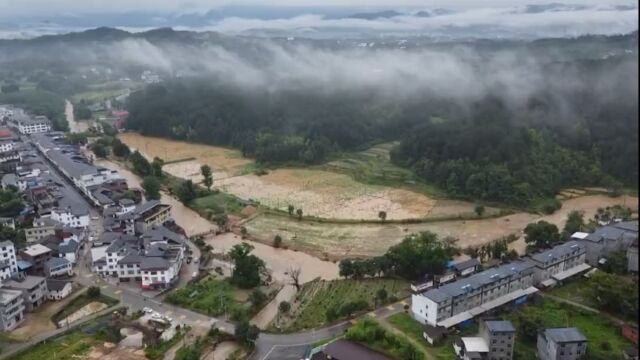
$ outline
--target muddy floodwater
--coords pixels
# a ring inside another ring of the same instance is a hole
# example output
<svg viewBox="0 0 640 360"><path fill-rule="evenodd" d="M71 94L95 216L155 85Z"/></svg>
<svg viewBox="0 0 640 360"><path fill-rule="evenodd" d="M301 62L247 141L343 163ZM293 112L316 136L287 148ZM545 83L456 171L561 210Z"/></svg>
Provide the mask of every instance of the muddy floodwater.
<svg viewBox="0 0 640 360"><path fill-rule="evenodd" d="M185 206L179 201L162 191L161 196L161 201L172 206L171 214L176 223L182 227L188 236L211 231L216 229L216 225L213 224L200 216L199 214ZM127 181L130 188L141 188L141 182L139 177L115 162L104 160L96 160L95 164L110 169L117 170Z"/></svg>
<svg viewBox="0 0 640 360"><path fill-rule="evenodd" d="M300 279L303 283L318 277L328 280L339 278L339 269L336 263L321 260L306 253L283 249L277 249L260 243L250 242L254 247L254 254L264 260L276 280L284 282L288 279L286 274L290 268L303 268ZM161 198L162 202L172 205L172 216L179 225L184 228L188 235L207 232L217 227L202 217L197 213L185 206L179 201L163 192ZM230 233L213 236L208 236L206 240L216 251L227 251L234 245L242 242L239 236ZM95 164L110 169L117 170L127 181L131 188L141 188L139 177L117 163L106 160L98 160Z"/></svg>

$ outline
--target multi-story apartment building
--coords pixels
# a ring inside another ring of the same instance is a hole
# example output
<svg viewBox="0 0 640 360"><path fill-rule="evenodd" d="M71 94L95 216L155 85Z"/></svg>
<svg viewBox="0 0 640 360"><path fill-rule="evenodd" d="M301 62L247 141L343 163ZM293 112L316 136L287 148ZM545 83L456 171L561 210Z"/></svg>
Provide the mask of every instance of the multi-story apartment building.
<svg viewBox="0 0 640 360"><path fill-rule="evenodd" d="M46 284L46 278L37 276L27 276L22 279L4 281L4 287L8 289L21 291L26 309L29 313L34 310L44 303L48 292Z"/></svg>
<svg viewBox="0 0 640 360"><path fill-rule="evenodd" d="M135 229L136 233L143 233L155 225L162 225L169 219L171 212L171 205L163 204L157 200L152 200L138 205L133 211L135 218Z"/></svg>
<svg viewBox="0 0 640 360"><path fill-rule="evenodd" d="M586 262L592 266L597 266L600 259L605 258L612 252L617 251L625 251L634 241L638 239L638 220L616 223L599 228L579 241L586 246Z"/></svg>
<svg viewBox="0 0 640 360"><path fill-rule="evenodd" d="M25 308L22 293L21 291L7 289L5 288L0 288L0 331L10 331L14 329L24 321L24 312Z"/></svg>
<svg viewBox="0 0 640 360"><path fill-rule="evenodd" d="M78 189L97 206L102 206L101 202L94 198L92 192L97 186L112 182L118 183L117 187L120 188L122 182L127 183L124 179L117 171L95 166L89 163L89 160L79 152L77 147L65 144L60 141L64 135L41 134L34 137L34 142L39 151L56 166L57 169L65 175L74 185Z"/></svg>
<svg viewBox="0 0 640 360"><path fill-rule="evenodd" d="M513 357L513 352L515 341L515 329L512 323L508 321L496 320L482 320L480 324L478 337L463 337L454 342L453 346L454 350L458 357L464 360L474 360L478 359L487 360L511 360Z"/></svg>
<svg viewBox="0 0 640 360"><path fill-rule="evenodd" d="M587 350L587 339L577 328L550 328L542 331L538 334L537 341L537 345L538 359L543 360L576 360L585 358Z"/></svg>
<svg viewBox="0 0 640 360"><path fill-rule="evenodd" d="M551 249L530 255L530 259L535 265L535 284L540 284L544 286L551 286L558 282L581 273L591 268L588 264L585 263L586 257L586 246L576 241L570 241L556 246Z"/></svg>
<svg viewBox="0 0 640 360"><path fill-rule="evenodd" d="M2 241L0 244L0 280L4 280L9 278L18 271L17 264L16 254L15 249L13 242L9 241Z"/></svg>
<svg viewBox="0 0 640 360"><path fill-rule="evenodd" d="M55 235L56 229L61 224L50 218L47 217L43 218L39 218L34 220L31 228L24 229L26 239L27 243L33 243L43 239L49 236Z"/></svg>
<svg viewBox="0 0 640 360"><path fill-rule="evenodd" d="M51 131L51 123L47 117L42 115L36 116L32 118L26 115L14 119L17 124L18 129L21 134L30 134L45 133Z"/></svg>
<svg viewBox="0 0 640 360"><path fill-rule="evenodd" d="M447 328L472 318L478 315L513 301L518 301L538 290L532 286L534 282L535 264L528 260L516 261L496 267L430 290L412 295L412 314L417 321L432 326L442 326Z"/></svg>

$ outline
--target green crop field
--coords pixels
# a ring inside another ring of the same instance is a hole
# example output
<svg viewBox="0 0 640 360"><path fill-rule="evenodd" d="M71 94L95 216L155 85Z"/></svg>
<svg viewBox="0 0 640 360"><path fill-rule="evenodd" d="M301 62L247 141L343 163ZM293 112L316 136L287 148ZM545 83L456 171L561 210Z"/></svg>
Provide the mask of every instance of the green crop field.
<svg viewBox="0 0 640 360"><path fill-rule="evenodd" d="M9 360L41 360L45 359L68 360L76 359L88 352L91 347L101 342L94 337L78 331L74 331L50 341L44 342L32 347L26 352L10 357Z"/></svg>
<svg viewBox="0 0 640 360"><path fill-rule="evenodd" d="M216 279L209 277L201 280L194 284L190 284L183 288L177 289L169 293L166 298L167 302L211 316L218 316L227 313L231 313L242 305L234 298L234 287L226 281Z"/></svg>
<svg viewBox="0 0 640 360"><path fill-rule="evenodd" d="M373 309L376 294L378 290L384 288L387 292L389 297L401 298L408 295L408 283L402 280L384 279L367 279L363 280L345 280L323 281L313 281L304 285L296 297L299 307L293 316L293 320L286 329L290 331L320 327L328 323L326 316L327 310L331 308L338 308L347 303L363 300L368 303L369 309Z"/></svg>

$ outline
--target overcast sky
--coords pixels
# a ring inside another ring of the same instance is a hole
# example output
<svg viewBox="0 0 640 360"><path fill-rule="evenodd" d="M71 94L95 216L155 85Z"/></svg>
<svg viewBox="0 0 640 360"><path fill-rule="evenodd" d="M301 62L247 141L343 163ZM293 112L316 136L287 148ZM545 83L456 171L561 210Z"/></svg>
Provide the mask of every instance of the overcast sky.
<svg viewBox="0 0 640 360"><path fill-rule="evenodd" d="M453 9L465 9L487 7L509 7L530 4L544 4L559 1L549 0L348 0L206 0L0 0L0 15L4 18L18 16L53 16L77 14L129 12L133 11L156 12L203 12L217 7L251 5L269 6L332 7L392 8L396 9L400 7L423 7L427 8L442 7ZM625 5L634 4L634 1L624 0L577 0L572 3L594 5L602 4L609 5Z"/></svg>

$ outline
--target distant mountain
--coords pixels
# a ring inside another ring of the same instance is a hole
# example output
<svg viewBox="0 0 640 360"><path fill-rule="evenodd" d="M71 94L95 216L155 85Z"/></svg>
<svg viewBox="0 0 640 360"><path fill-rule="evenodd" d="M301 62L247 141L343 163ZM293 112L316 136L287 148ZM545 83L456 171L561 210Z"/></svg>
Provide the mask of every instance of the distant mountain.
<svg viewBox="0 0 640 360"><path fill-rule="evenodd" d="M392 10L386 10L384 11L373 12L365 13L358 13L347 16L346 18L361 19L367 20L371 20L383 18L390 18L398 16L405 15L405 14Z"/></svg>
<svg viewBox="0 0 640 360"><path fill-rule="evenodd" d="M428 10L422 10L415 13L413 15L417 17L432 17L442 15L446 15L455 13L455 11L448 9L436 8L438 9Z"/></svg>

